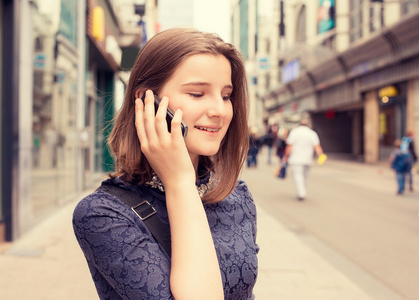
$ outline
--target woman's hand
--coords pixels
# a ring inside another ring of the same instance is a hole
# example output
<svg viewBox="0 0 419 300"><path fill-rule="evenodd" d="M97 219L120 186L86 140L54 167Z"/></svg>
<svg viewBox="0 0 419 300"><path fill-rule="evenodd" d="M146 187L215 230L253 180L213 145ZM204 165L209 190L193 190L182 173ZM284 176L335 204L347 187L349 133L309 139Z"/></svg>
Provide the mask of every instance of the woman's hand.
<svg viewBox="0 0 419 300"><path fill-rule="evenodd" d="M163 97L156 115L154 111L154 97L152 91L146 91L145 106L140 99L136 99L135 112L135 123L139 140L141 144L141 150L149 161L150 165L162 181L166 195L166 201L170 224L172 250L170 284L173 296L177 299L196 299L197 294L202 299L223 299L223 288L220 270L207 218L202 203L195 185L195 170L184 141L181 130L182 111L176 110L171 125L171 133L168 132L166 121L166 113L168 105L168 97Z"/></svg>
<svg viewBox="0 0 419 300"><path fill-rule="evenodd" d="M195 181L195 172L182 135L181 129L182 111L178 109L175 113L171 125L171 133L167 130L166 115L169 99L164 96L156 113L154 106L154 96L152 91L147 90L144 102L140 99L136 99L135 112L135 124L142 151L146 157L154 171L159 177L165 187L175 183L182 179L190 180L193 184Z"/></svg>

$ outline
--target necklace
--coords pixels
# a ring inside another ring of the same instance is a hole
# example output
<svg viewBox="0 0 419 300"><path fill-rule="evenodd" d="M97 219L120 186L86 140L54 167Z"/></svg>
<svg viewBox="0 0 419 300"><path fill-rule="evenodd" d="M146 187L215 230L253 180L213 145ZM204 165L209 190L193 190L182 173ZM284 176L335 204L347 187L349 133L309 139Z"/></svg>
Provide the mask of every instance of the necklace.
<svg viewBox="0 0 419 300"><path fill-rule="evenodd" d="M206 183L201 183L200 185L197 181L196 185L200 197L202 197L205 193L211 189L213 182L213 177L214 173L212 170L209 175L204 180L208 179ZM158 174L153 173L152 175L152 179L144 183L152 188L158 189L162 192L166 191L165 190L163 185L160 179L157 175ZM199 180L202 181L204 181L203 180Z"/></svg>

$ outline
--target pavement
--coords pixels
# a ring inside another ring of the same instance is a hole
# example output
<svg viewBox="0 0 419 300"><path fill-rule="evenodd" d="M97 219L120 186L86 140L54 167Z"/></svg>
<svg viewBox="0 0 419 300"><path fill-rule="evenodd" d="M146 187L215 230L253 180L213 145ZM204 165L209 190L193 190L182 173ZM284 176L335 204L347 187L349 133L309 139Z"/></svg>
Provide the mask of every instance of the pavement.
<svg viewBox="0 0 419 300"><path fill-rule="evenodd" d="M31 300L68 299L87 300L98 299L86 262L74 236L71 221L73 209L81 198L94 190L96 186L92 186L63 206L13 243L0 244L0 300ZM256 299L317 300L377 300L372 298L346 274L342 273L338 268L301 240L298 235L271 215L257 204L258 214L258 234L257 241L261 249L258 256L259 260L259 275L254 291ZM358 164L357 169L379 171L382 166ZM355 164L352 162L342 162L348 164Z"/></svg>

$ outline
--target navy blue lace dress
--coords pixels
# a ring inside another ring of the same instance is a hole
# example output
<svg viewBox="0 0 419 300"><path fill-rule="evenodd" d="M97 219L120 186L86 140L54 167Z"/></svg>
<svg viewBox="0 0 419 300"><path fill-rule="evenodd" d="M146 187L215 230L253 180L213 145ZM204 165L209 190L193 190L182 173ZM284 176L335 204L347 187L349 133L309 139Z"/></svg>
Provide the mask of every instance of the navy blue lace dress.
<svg viewBox="0 0 419 300"><path fill-rule="evenodd" d="M75 209L73 216L73 226L76 237L85 256L100 299L128 299L132 300L149 299L173 299L170 289L169 281L170 273L170 258L154 238L147 228L131 209L117 198L102 191L96 191L81 200ZM218 258L223 282L225 299L254 299L253 290L256 281L258 264L257 259L258 247L256 243L256 209L251 195L244 181L239 181L235 190L225 199L215 204L205 205L206 212ZM136 186L126 185L119 179L110 179L106 182L134 191L150 202L156 209L160 218L165 224L169 225L164 193L147 186Z"/></svg>

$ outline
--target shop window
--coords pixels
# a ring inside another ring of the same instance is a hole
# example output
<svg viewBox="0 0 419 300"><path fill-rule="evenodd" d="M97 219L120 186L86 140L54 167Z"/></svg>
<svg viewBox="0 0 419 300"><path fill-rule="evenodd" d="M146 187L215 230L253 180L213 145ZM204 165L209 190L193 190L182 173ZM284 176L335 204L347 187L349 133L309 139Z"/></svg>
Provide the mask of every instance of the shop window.
<svg viewBox="0 0 419 300"><path fill-rule="evenodd" d="M35 38L33 43L34 51L33 69L32 136L31 194L31 218L35 219L39 216L51 211L65 201L66 197L76 191L76 139L76 131L75 122L77 114L75 104L77 93L77 67L74 63L72 53L76 52L72 38L75 34L75 28L74 1L62 1L60 10L52 10L47 14L40 14L38 10L32 10L32 17L35 21L32 34ZM67 28L64 36L62 31L51 30L50 19L58 17L60 29Z"/></svg>

